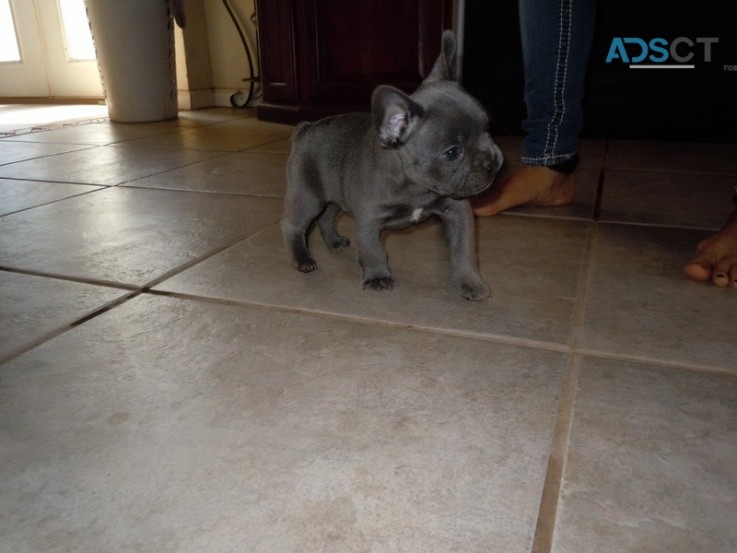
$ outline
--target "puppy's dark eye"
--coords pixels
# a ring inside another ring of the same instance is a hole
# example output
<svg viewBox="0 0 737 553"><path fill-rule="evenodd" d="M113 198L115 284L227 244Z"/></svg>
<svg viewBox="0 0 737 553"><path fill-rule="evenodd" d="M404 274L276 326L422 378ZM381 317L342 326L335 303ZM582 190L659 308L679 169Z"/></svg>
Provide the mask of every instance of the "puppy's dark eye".
<svg viewBox="0 0 737 553"><path fill-rule="evenodd" d="M443 156L446 161L454 161L461 157L462 151L459 146L453 146L444 153Z"/></svg>

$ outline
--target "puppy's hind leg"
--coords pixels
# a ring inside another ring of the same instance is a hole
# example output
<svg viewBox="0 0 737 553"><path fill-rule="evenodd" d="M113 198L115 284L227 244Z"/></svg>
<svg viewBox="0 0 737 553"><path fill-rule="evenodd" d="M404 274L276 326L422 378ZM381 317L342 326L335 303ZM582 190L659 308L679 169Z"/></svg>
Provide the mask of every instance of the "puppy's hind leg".
<svg viewBox="0 0 737 553"><path fill-rule="evenodd" d="M341 209L337 204L329 203L323 212L319 217L317 222L322 238L328 247L333 250L337 250L350 246L350 240L346 237L339 234L336 229L335 222L336 216L340 213Z"/></svg>
<svg viewBox="0 0 737 553"><path fill-rule="evenodd" d="M281 228L286 247L293 266L302 272L307 273L315 270L318 267L307 246L307 233L313 221L325 207L325 202L308 187L295 186L290 181L290 186L288 186L284 206L284 213L281 223Z"/></svg>

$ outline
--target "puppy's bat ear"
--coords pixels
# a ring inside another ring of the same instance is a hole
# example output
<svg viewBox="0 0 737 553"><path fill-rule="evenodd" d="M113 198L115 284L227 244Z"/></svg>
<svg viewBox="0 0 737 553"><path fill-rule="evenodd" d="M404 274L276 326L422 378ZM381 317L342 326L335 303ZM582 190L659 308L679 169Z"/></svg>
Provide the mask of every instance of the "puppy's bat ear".
<svg viewBox="0 0 737 553"><path fill-rule="evenodd" d="M441 52L436 61L431 72L427 77L424 82L429 82L446 80L457 81L457 73L455 65L456 43L454 33L449 30L445 30L442 35Z"/></svg>
<svg viewBox="0 0 737 553"><path fill-rule="evenodd" d="M392 87L385 85L381 85L374 90L371 101L373 122L378 134L379 140L382 146L390 148L398 147L406 141L414 128L417 122L424 112L423 108L404 93Z"/></svg>

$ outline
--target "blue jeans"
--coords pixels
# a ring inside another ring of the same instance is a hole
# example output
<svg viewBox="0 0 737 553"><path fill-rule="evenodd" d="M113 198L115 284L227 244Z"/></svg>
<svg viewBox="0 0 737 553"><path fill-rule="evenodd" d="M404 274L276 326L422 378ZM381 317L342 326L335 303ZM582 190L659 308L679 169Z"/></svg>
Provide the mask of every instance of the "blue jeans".
<svg viewBox="0 0 737 553"><path fill-rule="evenodd" d="M522 162L527 165L537 166L568 165L577 161L578 136L583 126L582 100L584 92L585 72L592 40L595 20L595 0L520 0L519 7L525 79L525 100L528 116L521 127L528 133L523 146Z"/></svg>

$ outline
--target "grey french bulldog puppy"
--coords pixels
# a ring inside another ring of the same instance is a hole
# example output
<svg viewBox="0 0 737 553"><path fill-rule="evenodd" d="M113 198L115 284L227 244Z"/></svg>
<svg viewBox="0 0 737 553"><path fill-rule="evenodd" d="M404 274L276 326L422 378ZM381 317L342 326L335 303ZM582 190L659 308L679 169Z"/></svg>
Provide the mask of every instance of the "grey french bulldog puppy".
<svg viewBox="0 0 737 553"><path fill-rule="evenodd" d="M455 40L452 31L445 31L442 38L442 50L431 72L415 92L409 95L387 85L376 87L371 100L372 112L344 114L298 125L294 131L292 149L287 166L287 190L281 227L287 249L296 268L306 273L318 268L307 246L306 235L315 219L326 244L332 249L348 247L351 241L336 231L335 220L338 213L346 210L354 219L359 263L362 269L362 287L377 290L391 289L395 283L381 241L382 230L401 229L436 215L442 223L449 243L453 283L463 297L469 300L484 300L491 292L478 272L475 254L473 214L467 198L486 190L503 162L503 156L487 132L488 118L482 106L457 83L454 66Z"/></svg>

